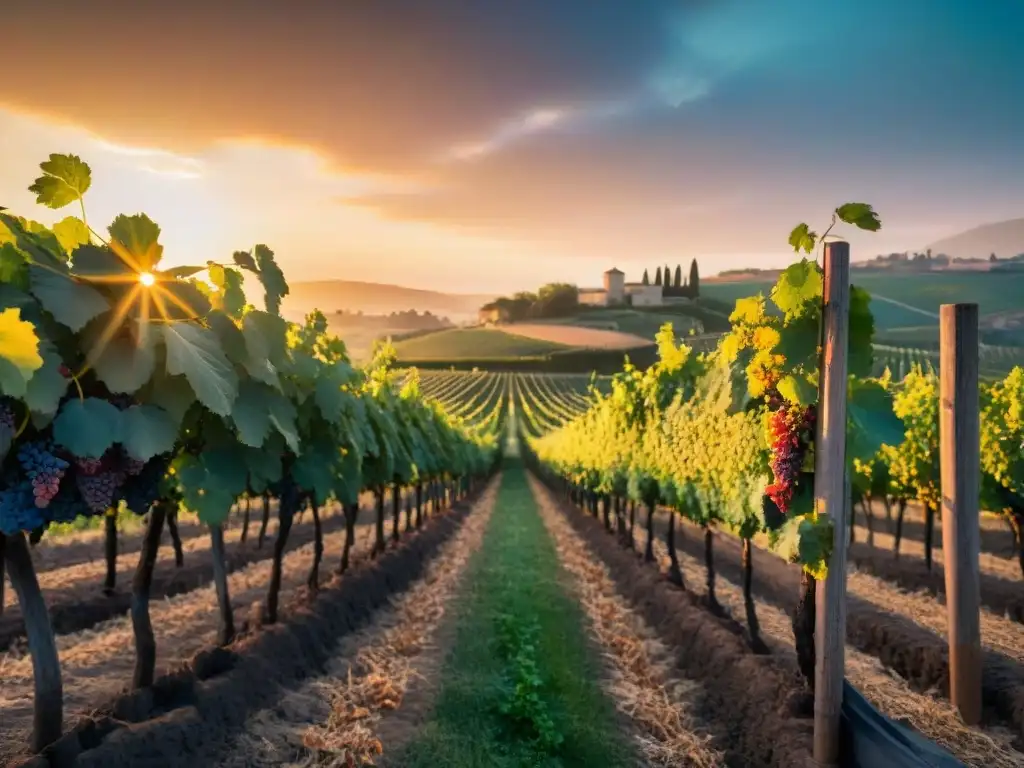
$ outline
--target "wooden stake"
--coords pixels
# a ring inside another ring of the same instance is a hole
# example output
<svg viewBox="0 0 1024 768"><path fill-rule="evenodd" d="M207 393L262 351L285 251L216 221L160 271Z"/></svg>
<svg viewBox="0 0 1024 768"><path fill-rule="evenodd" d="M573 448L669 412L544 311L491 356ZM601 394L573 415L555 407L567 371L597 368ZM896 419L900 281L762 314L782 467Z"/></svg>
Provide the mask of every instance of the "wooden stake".
<svg viewBox="0 0 1024 768"><path fill-rule="evenodd" d="M815 451L815 500L818 513L829 515L833 528L833 547L826 579L817 582L815 642L816 652L813 756L818 766L837 766L839 761L840 729L845 659L847 528L849 497L846 480L846 421L849 319L850 299L850 250L847 242L833 242L825 244L824 265L823 318L824 340L821 360L819 402Z"/></svg>
<svg viewBox="0 0 1024 768"><path fill-rule="evenodd" d="M943 543L950 669L950 699L967 725L978 725L982 712L980 619L980 530L979 509L980 453L978 306L974 304L943 304L940 311L940 439Z"/></svg>

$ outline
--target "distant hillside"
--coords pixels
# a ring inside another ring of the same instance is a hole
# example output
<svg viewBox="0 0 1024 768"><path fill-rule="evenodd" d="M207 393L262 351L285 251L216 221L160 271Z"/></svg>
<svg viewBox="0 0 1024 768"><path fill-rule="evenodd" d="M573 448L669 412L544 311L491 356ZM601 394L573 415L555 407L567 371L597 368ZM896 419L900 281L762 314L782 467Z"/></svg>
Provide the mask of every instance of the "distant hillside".
<svg viewBox="0 0 1024 768"><path fill-rule="evenodd" d="M428 311L434 314L445 315L456 321L475 314L481 305L494 299L494 295L448 293L370 282L343 280L322 280L290 283L290 294L284 301L283 312L287 315L298 315L317 307L328 315L340 310L378 314L386 314L414 309L420 312Z"/></svg>
<svg viewBox="0 0 1024 768"><path fill-rule="evenodd" d="M1015 219L983 225L935 242L928 246L936 254L943 253L956 258L987 258L991 253L995 253L999 259L1006 259L1024 253L1024 218Z"/></svg>

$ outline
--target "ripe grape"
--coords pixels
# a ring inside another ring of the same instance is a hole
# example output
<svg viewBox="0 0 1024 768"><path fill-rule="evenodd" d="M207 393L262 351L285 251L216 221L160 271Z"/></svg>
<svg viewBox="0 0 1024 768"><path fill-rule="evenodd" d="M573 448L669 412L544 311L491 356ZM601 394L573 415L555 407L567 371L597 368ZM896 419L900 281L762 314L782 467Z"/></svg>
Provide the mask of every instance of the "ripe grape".
<svg viewBox="0 0 1024 768"><path fill-rule="evenodd" d="M116 470L100 472L93 476L77 474L76 479L79 490L86 505L92 511L98 513L103 512L112 507L117 493L125 479L124 473Z"/></svg>
<svg viewBox="0 0 1024 768"><path fill-rule="evenodd" d="M79 474L90 476L97 474L102 467L103 462L101 458L87 457L75 457L74 460Z"/></svg>
<svg viewBox="0 0 1024 768"><path fill-rule="evenodd" d="M51 445L45 442L36 441L22 444L18 450L17 458L31 484L35 506L41 509L46 507L57 494L61 481L69 464L53 454Z"/></svg>
<svg viewBox="0 0 1024 768"><path fill-rule="evenodd" d="M36 506L31 483L25 480L0 492L0 531L6 535L11 535L23 531L32 531L44 525L45 521L42 510Z"/></svg>
<svg viewBox="0 0 1024 768"><path fill-rule="evenodd" d="M160 483L166 473L169 459L162 457L157 457L145 463L140 472L126 480L122 492L123 498L128 508L137 514L145 514L151 505L160 498L161 492Z"/></svg>
<svg viewBox="0 0 1024 768"><path fill-rule="evenodd" d="M783 513L788 513L792 501L807 451L813 439L813 427L816 414L814 407L784 406L776 410L770 415L768 427L771 440L771 458L770 463L774 476L774 482L766 488L766 493Z"/></svg>

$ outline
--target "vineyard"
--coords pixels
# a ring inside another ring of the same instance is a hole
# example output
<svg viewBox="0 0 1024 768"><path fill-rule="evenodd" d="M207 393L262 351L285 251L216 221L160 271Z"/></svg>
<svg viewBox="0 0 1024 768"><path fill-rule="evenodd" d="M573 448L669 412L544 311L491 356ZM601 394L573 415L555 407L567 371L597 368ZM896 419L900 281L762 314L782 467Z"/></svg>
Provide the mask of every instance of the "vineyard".
<svg viewBox="0 0 1024 768"><path fill-rule="evenodd" d="M658 333L655 363L607 375L410 369L383 343L363 367L355 366L318 311L293 324L278 313L289 286L270 249L260 244L221 263L161 269L160 227L143 215L120 216L101 234L86 217L90 170L77 156L52 155L31 188L41 205L75 212L50 227L0 210L0 391L0 547L0 644L0 759L17 766L500 765L795 766L819 753L830 689L843 706L843 765L1024 766L1024 371L978 365L979 516L968 556L948 544L949 512L973 502L948 498L943 363L876 346L868 295L847 283L848 310L829 304L837 283L812 260L796 261L766 296L739 298L724 336L678 338L669 324ZM977 713L964 702L962 664L950 654L949 606L963 606L955 573L969 572L976 562L980 633ZM873 231L880 225L869 205L847 204L832 219ZM832 323L847 321L838 375L834 371ZM790 241L810 253L818 238L802 224ZM261 285L260 308L241 289L246 272ZM843 584L841 618L830 600Z"/></svg>

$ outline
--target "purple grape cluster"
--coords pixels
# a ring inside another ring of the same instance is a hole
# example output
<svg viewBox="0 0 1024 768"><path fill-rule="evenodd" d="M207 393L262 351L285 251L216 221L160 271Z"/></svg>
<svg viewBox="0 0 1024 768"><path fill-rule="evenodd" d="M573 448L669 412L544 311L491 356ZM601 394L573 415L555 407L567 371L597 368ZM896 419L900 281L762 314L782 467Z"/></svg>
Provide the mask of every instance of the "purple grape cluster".
<svg viewBox="0 0 1024 768"><path fill-rule="evenodd" d="M60 482L70 464L54 454L50 444L40 441L23 443L18 449L17 458L30 482L35 506L40 509L46 508L59 491Z"/></svg>
<svg viewBox="0 0 1024 768"><path fill-rule="evenodd" d="M146 465L146 462L127 456L126 455L124 462L124 471L130 476L138 476L143 470Z"/></svg>
<svg viewBox="0 0 1024 768"><path fill-rule="evenodd" d="M0 532L6 535L12 535L21 531L30 531L38 529L45 524L42 510L36 506L31 483L26 480L0 492Z"/></svg>
<svg viewBox="0 0 1024 768"><path fill-rule="evenodd" d="M104 512L113 506L116 495L125 479L125 474L120 471L100 471L94 475L76 474L77 484L83 500L89 509L96 513Z"/></svg>
<svg viewBox="0 0 1024 768"><path fill-rule="evenodd" d="M96 475L102 467L103 462L101 458L85 457L75 457L75 463L79 473L89 476Z"/></svg>
<svg viewBox="0 0 1024 768"><path fill-rule="evenodd" d="M781 512L788 513L806 454L813 437L813 430L816 413L812 405L805 408L784 405L771 414L769 422L769 430L771 437L771 466L775 480L765 491Z"/></svg>

